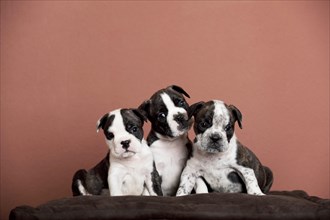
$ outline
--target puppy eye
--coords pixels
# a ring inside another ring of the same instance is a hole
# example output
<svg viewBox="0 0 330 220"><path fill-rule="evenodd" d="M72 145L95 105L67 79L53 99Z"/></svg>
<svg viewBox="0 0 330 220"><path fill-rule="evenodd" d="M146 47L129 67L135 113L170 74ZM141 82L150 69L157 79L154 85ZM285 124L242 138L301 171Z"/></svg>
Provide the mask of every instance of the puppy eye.
<svg viewBox="0 0 330 220"><path fill-rule="evenodd" d="M203 121L199 124L201 128L207 128L209 124L207 121Z"/></svg>
<svg viewBox="0 0 330 220"><path fill-rule="evenodd" d="M132 126L131 128L131 132L135 133L135 132L139 131L138 130L137 126Z"/></svg>
<svg viewBox="0 0 330 220"><path fill-rule="evenodd" d="M231 130L232 126L230 123L229 124L225 126L225 131L227 131Z"/></svg>
<svg viewBox="0 0 330 220"><path fill-rule="evenodd" d="M185 102L182 100L178 100L177 102L177 106L180 107L184 107L185 106Z"/></svg>
<svg viewBox="0 0 330 220"><path fill-rule="evenodd" d="M162 112L160 112L157 117L159 121L164 121L166 118L166 114Z"/></svg>
<svg viewBox="0 0 330 220"><path fill-rule="evenodd" d="M110 140L114 138L114 134L112 132L108 132L107 134L106 132L106 137L109 141Z"/></svg>

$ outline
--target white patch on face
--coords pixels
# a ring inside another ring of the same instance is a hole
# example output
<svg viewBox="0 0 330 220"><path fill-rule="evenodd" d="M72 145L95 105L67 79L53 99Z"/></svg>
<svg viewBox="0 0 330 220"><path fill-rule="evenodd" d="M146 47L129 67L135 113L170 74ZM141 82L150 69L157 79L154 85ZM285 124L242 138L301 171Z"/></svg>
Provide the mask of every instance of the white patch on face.
<svg viewBox="0 0 330 220"><path fill-rule="evenodd" d="M214 113L212 121L212 126L206 130L202 133L196 136L198 141L200 142L200 146L201 150L205 150L211 153L215 153L220 151L223 152L227 150L229 146L226 132L224 128L229 123L230 119L229 113L225 105L222 101L214 100ZM220 149L216 149L210 148L210 144L211 142L210 137L215 134L219 135L221 139L220 144L221 145Z"/></svg>
<svg viewBox="0 0 330 220"><path fill-rule="evenodd" d="M120 112L120 109L119 109L109 113L109 118L111 115L115 115L114 119L111 126L108 128L108 132L112 132L114 136L111 140L106 139L106 142L110 149L111 154L116 157L118 158L122 157L123 158L134 156L135 154L140 152L141 148L141 142L133 135L126 131L122 116ZM127 150L122 147L124 146L120 143L124 141L130 141L129 146Z"/></svg>
<svg viewBox="0 0 330 220"><path fill-rule="evenodd" d="M179 125L174 119L175 118L173 117L179 113L183 114L186 119L188 118L187 111L183 108L175 106L168 94L164 93L163 93L160 95L168 111L167 118L167 122L171 130L173 136L176 137L180 136L187 132L186 130L180 130L178 129Z"/></svg>

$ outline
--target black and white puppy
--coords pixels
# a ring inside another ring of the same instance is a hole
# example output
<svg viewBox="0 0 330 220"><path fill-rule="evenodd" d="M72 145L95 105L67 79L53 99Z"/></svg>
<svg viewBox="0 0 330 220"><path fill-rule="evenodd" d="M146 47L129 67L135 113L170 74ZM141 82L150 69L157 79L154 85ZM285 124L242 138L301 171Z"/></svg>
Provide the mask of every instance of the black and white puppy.
<svg viewBox="0 0 330 220"><path fill-rule="evenodd" d="M195 104L191 106L191 114L195 117L194 130L196 136L194 140L192 157L188 160L181 177L180 185L176 195L179 196L190 194L195 184L196 180L202 178L210 190L220 192L230 192L235 193L240 192L244 192L255 195L263 195L269 191L273 181L272 171L267 167L263 166L253 152L239 142L234 133L234 127L236 120L241 129L242 114L234 105L228 105L221 101L214 100L205 103L201 102Z"/></svg>
<svg viewBox="0 0 330 220"><path fill-rule="evenodd" d="M153 94L150 99L141 104L139 108L145 112L146 112L148 119L151 123L151 129L147 139L148 144L153 154L157 170L162 180L161 187L164 196L174 196L178 187L181 173L191 152L191 143L188 138L188 132L192 124L192 121L188 114L189 106L184 97L185 96L189 98L189 95L180 86L172 85Z"/></svg>
<svg viewBox="0 0 330 220"><path fill-rule="evenodd" d="M151 151L143 137L143 123L148 119L137 109L118 109L106 114L98 121L97 126L98 129L102 128L110 151L109 160L108 182L110 194L111 196L130 195L152 195L154 196L162 194L158 174L154 164L153 156Z"/></svg>

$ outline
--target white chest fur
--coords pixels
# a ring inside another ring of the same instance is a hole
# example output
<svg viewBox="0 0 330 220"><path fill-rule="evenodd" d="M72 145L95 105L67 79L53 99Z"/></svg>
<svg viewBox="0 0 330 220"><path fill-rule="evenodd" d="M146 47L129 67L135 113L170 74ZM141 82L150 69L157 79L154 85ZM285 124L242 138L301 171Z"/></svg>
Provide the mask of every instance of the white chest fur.
<svg viewBox="0 0 330 220"><path fill-rule="evenodd" d="M152 143L150 147L153 154L157 170L162 179L162 185L161 185L164 196L170 196L175 195L177 188L179 184L180 178L181 173L186 163L188 155L188 150L186 146L188 140L186 136L182 136L174 140L168 140L160 139Z"/></svg>
<svg viewBox="0 0 330 220"><path fill-rule="evenodd" d="M156 195L152 190L152 185L151 174L153 170L153 157L151 152L148 148L142 152L129 158L120 159L110 156L110 165L108 177L108 181L110 193L111 196L128 195L142 195L146 186L150 195Z"/></svg>

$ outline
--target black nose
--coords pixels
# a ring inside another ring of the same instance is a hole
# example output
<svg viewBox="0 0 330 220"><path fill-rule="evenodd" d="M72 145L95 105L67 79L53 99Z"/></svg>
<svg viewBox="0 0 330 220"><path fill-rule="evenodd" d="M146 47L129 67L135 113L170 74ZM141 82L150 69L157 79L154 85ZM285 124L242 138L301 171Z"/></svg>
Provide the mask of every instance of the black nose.
<svg viewBox="0 0 330 220"><path fill-rule="evenodd" d="M220 135L216 133L211 135L210 134L210 138L213 142L217 142L222 139Z"/></svg>
<svg viewBox="0 0 330 220"><path fill-rule="evenodd" d="M126 141L121 141L121 144L123 148L127 150L129 148L130 140L124 140Z"/></svg>
<svg viewBox="0 0 330 220"><path fill-rule="evenodd" d="M178 114L174 116L174 120L178 122L180 124L182 124L186 121L184 115L179 113L180 114Z"/></svg>

